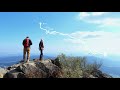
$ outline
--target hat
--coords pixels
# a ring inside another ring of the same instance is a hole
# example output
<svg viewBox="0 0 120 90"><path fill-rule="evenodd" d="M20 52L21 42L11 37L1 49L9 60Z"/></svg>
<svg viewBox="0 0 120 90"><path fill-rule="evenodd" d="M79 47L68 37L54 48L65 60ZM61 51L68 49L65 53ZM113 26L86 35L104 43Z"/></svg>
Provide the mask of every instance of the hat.
<svg viewBox="0 0 120 90"><path fill-rule="evenodd" d="M30 38L28 36L25 38Z"/></svg>

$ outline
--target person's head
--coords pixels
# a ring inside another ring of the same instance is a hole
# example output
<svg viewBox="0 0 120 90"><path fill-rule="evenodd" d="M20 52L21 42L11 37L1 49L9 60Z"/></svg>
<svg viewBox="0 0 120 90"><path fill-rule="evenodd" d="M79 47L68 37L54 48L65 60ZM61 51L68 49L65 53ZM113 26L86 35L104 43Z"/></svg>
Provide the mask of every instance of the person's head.
<svg viewBox="0 0 120 90"><path fill-rule="evenodd" d="M40 41L44 42L43 41L42 38Z"/></svg>
<svg viewBox="0 0 120 90"><path fill-rule="evenodd" d="M28 36L25 38L30 38Z"/></svg>

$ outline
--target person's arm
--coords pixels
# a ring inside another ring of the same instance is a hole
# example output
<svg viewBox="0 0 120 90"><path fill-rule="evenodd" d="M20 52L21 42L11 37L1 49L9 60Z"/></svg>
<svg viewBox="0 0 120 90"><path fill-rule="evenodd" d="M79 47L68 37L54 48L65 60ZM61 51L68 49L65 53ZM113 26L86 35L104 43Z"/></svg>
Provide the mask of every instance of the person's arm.
<svg viewBox="0 0 120 90"><path fill-rule="evenodd" d="M23 39L22 45L24 46L25 39L24 41Z"/></svg>
<svg viewBox="0 0 120 90"><path fill-rule="evenodd" d="M40 42L39 44L39 51L40 49Z"/></svg>
<svg viewBox="0 0 120 90"><path fill-rule="evenodd" d="M42 41L42 45L44 49L44 45Z"/></svg>
<svg viewBox="0 0 120 90"><path fill-rule="evenodd" d="M32 45L32 41L30 39L30 45Z"/></svg>
<svg viewBox="0 0 120 90"><path fill-rule="evenodd" d="M40 47L40 42L39 44L39 49Z"/></svg>

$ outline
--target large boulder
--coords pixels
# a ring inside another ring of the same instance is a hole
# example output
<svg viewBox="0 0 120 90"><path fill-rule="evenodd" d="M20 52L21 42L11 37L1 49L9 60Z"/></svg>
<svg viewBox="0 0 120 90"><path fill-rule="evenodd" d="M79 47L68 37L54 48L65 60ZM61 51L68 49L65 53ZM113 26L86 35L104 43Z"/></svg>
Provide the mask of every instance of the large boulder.
<svg viewBox="0 0 120 90"><path fill-rule="evenodd" d="M50 61L52 60L46 60L42 61L36 60L38 61L31 61L28 63L22 63L16 64L7 68L8 70L8 71L4 76L4 78L57 78L62 77L62 70L57 66Z"/></svg>
<svg viewBox="0 0 120 90"><path fill-rule="evenodd" d="M36 67L35 63L31 62L33 63L26 63L17 67L16 69L19 71L23 72L25 76L25 77L30 78L45 78L47 74L42 70L40 68Z"/></svg>
<svg viewBox="0 0 120 90"><path fill-rule="evenodd" d="M22 72L18 72L15 68L14 70L12 70L8 72L4 75L4 78L25 78L25 76Z"/></svg>
<svg viewBox="0 0 120 90"><path fill-rule="evenodd" d="M11 66L7 67L7 70L13 70L17 68L17 67L22 65L23 64L25 63L20 61L20 63L15 64Z"/></svg>
<svg viewBox="0 0 120 90"><path fill-rule="evenodd" d="M61 78L63 74L62 69L60 68L54 64L53 64L51 60L44 60L46 61L36 62L36 66L41 69L45 72L47 73L47 78Z"/></svg>

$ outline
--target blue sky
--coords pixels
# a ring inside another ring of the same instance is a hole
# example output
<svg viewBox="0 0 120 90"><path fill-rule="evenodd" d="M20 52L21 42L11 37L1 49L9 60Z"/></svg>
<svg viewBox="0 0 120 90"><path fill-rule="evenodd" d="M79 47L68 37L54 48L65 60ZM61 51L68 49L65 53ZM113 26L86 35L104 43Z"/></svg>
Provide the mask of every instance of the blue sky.
<svg viewBox="0 0 120 90"><path fill-rule="evenodd" d="M57 55L61 53L63 53L71 55L83 55L90 54L107 56L110 55L120 55L120 29L119 31L120 25L120 13L118 12L0 12L0 42L1 40L0 47L0 53L1 55L22 54L23 47L22 44L23 39L27 36L29 36L33 43L31 47L31 54L39 54L38 45L41 38L44 40L44 47L45 45L44 53L47 55Z"/></svg>

